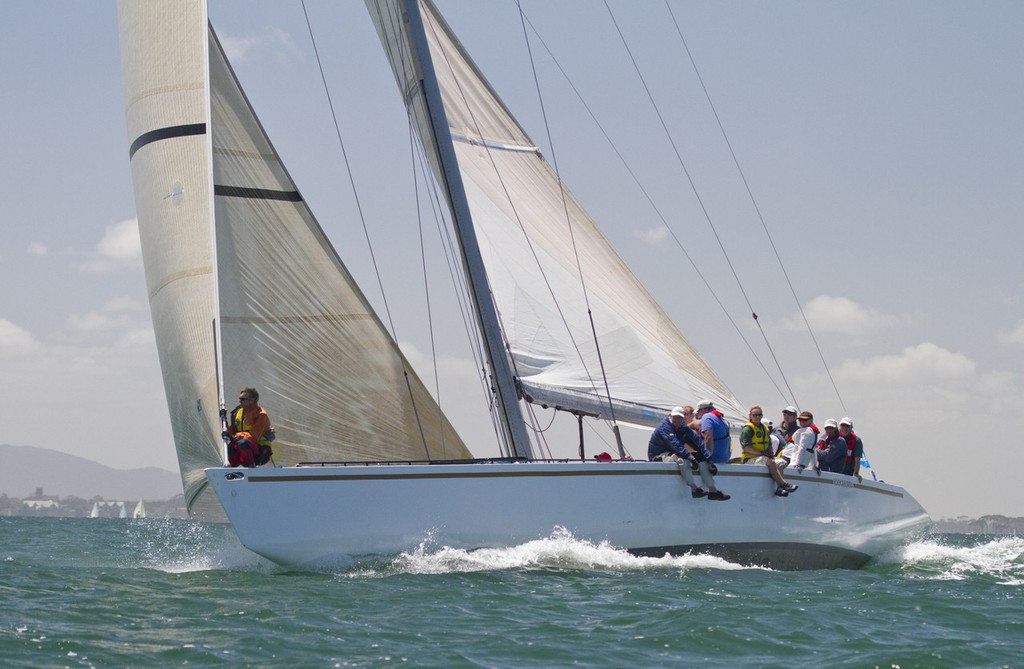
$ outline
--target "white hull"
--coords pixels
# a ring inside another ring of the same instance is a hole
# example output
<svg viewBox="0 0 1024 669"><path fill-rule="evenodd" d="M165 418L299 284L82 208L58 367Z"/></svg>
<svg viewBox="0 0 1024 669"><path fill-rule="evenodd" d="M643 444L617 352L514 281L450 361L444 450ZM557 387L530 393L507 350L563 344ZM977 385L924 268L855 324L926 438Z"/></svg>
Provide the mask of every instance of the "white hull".
<svg viewBox="0 0 1024 669"><path fill-rule="evenodd" d="M855 567L927 528L931 520L918 502L900 487L832 474L786 475L801 488L785 499L773 496L775 487L763 468L743 465L721 465L715 482L733 498L724 502L692 498L674 464L638 462L487 463L320 466L249 469L210 468L205 472L243 545L276 563L299 566L327 565L352 556L395 553L413 549L425 541L463 549L510 546L549 536L556 527L567 528L577 539L609 543L637 554L654 555L700 551L780 569Z"/></svg>

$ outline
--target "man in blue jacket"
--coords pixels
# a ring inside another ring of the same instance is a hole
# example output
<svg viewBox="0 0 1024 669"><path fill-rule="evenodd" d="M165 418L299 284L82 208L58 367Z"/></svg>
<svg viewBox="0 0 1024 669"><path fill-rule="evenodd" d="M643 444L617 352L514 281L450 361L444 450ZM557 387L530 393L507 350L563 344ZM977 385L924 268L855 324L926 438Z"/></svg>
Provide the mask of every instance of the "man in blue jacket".
<svg viewBox="0 0 1024 669"><path fill-rule="evenodd" d="M817 458L817 468L821 471L827 471L837 473L843 473L846 464L847 446L845 439L839 433L838 426L835 420L830 418L824 424L826 436L818 442L816 454Z"/></svg>
<svg viewBox="0 0 1024 669"><path fill-rule="evenodd" d="M724 418L724 414L715 408L711 400L702 400L697 404L696 415L700 422L700 428L706 449L713 454L713 460L717 463L728 463L731 459L731 435L729 427Z"/></svg>
<svg viewBox="0 0 1024 669"><path fill-rule="evenodd" d="M683 480L691 489L692 498L706 497L711 500L722 501L727 500L731 497L716 488L712 474L718 472L712 461L711 453L704 447L696 433L685 424L683 407L675 407L666 418L662 419L651 435L648 448L648 457L650 461L676 462ZM707 491L697 486L693 477L692 471L698 471Z"/></svg>

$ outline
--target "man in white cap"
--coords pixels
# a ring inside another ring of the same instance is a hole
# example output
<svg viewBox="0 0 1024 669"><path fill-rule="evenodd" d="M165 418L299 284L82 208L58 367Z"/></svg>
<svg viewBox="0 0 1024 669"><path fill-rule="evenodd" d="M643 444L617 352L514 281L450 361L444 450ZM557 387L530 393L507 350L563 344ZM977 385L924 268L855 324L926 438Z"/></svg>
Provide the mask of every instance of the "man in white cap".
<svg viewBox="0 0 1024 669"><path fill-rule="evenodd" d="M711 455L704 447L697 435L685 424L683 407L674 407L666 418L662 419L651 435L648 448L648 457L650 461L676 462L680 473L684 481L691 489L692 498L706 497L710 500L725 501L732 497L717 489L712 475L718 471L711 461ZM701 479L707 490L698 487L694 481L692 471L698 471Z"/></svg>
<svg viewBox="0 0 1024 669"><path fill-rule="evenodd" d="M844 473L846 458L846 443L843 437L839 435L838 426L835 419L829 418L824 423L825 436L818 444L817 454L818 470L837 473Z"/></svg>
<svg viewBox="0 0 1024 669"><path fill-rule="evenodd" d="M784 469L791 464L798 474L815 462L815 451L820 431L813 421L813 414L809 411L802 411L797 418L798 428L791 439L784 447L782 452L776 461L780 469Z"/></svg>
<svg viewBox="0 0 1024 669"><path fill-rule="evenodd" d="M799 428L797 420L797 409L793 406L787 406L782 411L782 420L779 426L775 427L775 433L779 435L783 443L789 442L792 436Z"/></svg>
<svg viewBox="0 0 1024 669"><path fill-rule="evenodd" d="M853 425L851 417L843 417L839 422L839 434L845 440L847 449L844 473L848 475L860 478L859 470L863 453L863 444L861 439L853 430Z"/></svg>

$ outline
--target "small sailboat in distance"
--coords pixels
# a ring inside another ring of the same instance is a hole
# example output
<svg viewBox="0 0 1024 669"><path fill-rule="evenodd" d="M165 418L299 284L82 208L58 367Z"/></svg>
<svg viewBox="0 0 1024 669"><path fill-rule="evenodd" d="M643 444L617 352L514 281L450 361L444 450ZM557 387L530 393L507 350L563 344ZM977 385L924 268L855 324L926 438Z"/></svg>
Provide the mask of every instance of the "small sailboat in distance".
<svg viewBox="0 0 1024 669"><path fill-rule="evenodd" d="M243 545L275 562L315 566L347 556L409 551L428 538L439 544L468 549L522 544L564 528L581 540L605 541L644 556L703 551L778 568L856 567L929 525L928 515L912 495L899 486L831 473L792 474L801 491L780 502L764 471L746 465L720 465L717 479L733 498L722 504L692 498L674 463L632 461L620 446L615 462L539 459L525 425L523 406L557 408L584 419L651 427L684 400L710 399L734 427L747 421L742 406L623 261L495 93L430 0L366 0L422 150L444 199L458 246L496 418L500 458L475 459L364 296L314 217L256 116L206 15L204 2L120 2L120 32L131 167L152 314L188 509L194 518L215 519L226 514ZM222 382L228 389L257 385L275 420L277 468L226 468L218 414ZM784 503L787 523L764 522L779 513Z"/></svg>

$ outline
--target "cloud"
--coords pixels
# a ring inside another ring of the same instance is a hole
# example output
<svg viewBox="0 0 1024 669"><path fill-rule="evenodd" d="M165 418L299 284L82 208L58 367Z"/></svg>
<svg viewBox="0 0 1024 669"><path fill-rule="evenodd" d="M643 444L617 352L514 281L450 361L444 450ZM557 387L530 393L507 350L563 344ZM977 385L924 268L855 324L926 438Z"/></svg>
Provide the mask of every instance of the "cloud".
<svg viewBox="0 0 1024 669"><path fill-rule="evenodd" d="M29 331L5 319L0 319L0 359L24 355L39 347L38 343Z"/></svg>
<svg viewBox="0 0 1024 669"><path fill-rule="evenodd" d="M651 245L657 244L668 238L669 234L668 228L664 226L660 226L641 230L637 230L633 232L633 236Z"/></svg>
<svg viewBox="0 0 1024 669"><path fill-rule="evenodd" d="M869 382L876 385L889 384L925 384L937 382L961 381L974 377L977 369L976 363L959 353L954 353L928 341L906 349L896 355L883 355L860 361L846 361L837 369L837 376L855 382Z"/></svg>
<svg viewBox="0 0 1024 669"><path fill-rule="evenodd" d="M858 335L901 326L910 323L909 315L888 315L876 310L861 305L848 298L823 295L811 299L804 307L803 312L812 329L817 333L832 333ZM806 328L802 317L797 313L781 322L780 329L784 331L801 331Z"/></svg>
<svg viewBox="0 0 1024 669"><path fill-rule="evenodd" d="M126 333L136 329L151 330L151 325L140 317L143 307L135 300L128 298L119 298L108 302L98 310L92 310L80 315L71 313L67 320L67 327L70 332L77 334L84 333L115 332Z"/></svg>
<svg viewBox="0 0 1024 669"><path fill-rule="evenodd" d="M123 321L124 331L113 327L84 332L71 330L69 325L35 333L0 318L0 364L5 380L0 386L0 405L11 420L4 422L4 442L72 452L118 468L149 466L174 467L174 450L152 328L144 321L145 310L138 307L137 319ZM118 322L115 314L131 314L127 301L113 301L96 313L112 316L111 326ZM69 441L66 430L50 429L57 411L61 424L79 426L78 435ZM95 314L69 319L79 325L98 322ZM147 446L140 450L138 435L145 435Z"/></svg>
<svg viewBox="0 0 1024 669"><path fill-rule="evenodd" d="M1001 328L997 331L995 337L997 342L1003 344L1013 344L1024 345L1024 321L1020 321L1013 330L1008 330Z"/></svg>
<svg viewBox="0 0 1024 669"><path fill-rule="evenodd" d="M27 248L27 252L31 255L38 256L45 256L48 252L48 248L43 244L39 242L31 242Z"/></svg>
<svg viewBox="0 0 1024 669"><path fill-rule="evenodd" d="M237 64L246 60L250 53L263 50L270 50L275 53L278 62L285 62L298 52L289 34L281 29L271 28L260 34L238 37L221 35L221 43L230 61Z"/></svg>
<svg viewBox="0 0 1024 669"><path fill-rule="evenodd" d="M139 265L141 260L141 246L138 228L137 219L133 218L106 227L102 238L97 243L88 259L82 266L84 270L93 273L105 273L121 267L135 267Z"/></svg>

